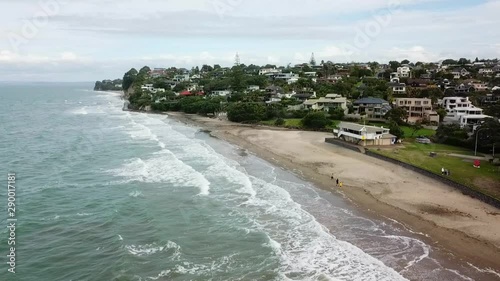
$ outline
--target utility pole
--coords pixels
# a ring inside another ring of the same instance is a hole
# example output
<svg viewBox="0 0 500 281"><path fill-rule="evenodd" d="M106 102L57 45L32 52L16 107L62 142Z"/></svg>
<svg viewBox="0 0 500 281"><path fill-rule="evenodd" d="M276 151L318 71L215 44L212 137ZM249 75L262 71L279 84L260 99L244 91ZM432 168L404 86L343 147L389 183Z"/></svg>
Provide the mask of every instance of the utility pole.
<svg viewBox="0 0 500 281"><path fill-rule="evenodd" d="M478 143L478 139L479 133L481 130L484 130L488 128L479 128L476 133L475 149L475 153L474 156L477 156Z"/></svg>

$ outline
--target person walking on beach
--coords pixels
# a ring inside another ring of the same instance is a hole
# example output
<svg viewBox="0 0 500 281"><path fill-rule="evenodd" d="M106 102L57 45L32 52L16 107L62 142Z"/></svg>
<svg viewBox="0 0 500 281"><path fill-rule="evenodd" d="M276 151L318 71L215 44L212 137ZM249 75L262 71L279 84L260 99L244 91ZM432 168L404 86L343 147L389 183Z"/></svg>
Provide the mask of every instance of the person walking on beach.
<svg viewBox="0 0 500 281"><path fill-rule="evenodd" d="M339 186L339 179L337 177L336 181L336 185Z"/></svg>
<svg viewBox="0 0 500 281"><path fill-rule="evenodd" d="M343 182L340 182L339 185L340 188L344 187L343 186Z"/></svg>
<svg viewBox="0 0 500 281"><path fill-rule="evenodd" d="M332 174L331 176L331 180L333 180L334 179L334 175Z"/></svg>

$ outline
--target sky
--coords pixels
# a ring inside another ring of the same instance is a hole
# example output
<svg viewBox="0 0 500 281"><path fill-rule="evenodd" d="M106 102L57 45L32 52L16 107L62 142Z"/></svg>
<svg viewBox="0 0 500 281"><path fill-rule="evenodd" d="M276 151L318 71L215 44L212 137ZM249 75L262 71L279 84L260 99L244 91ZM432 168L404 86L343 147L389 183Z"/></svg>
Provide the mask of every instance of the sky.
<svg viewBox="0 0 500 281"><path fill-rule="evenodd" d="M244 64L273 64L284 65L308 62L313 52L317 61L352 62L403 60L433 62L449 58L500 58L500 0L182 0L0 0L0 81L92 81L119 78L133 66L138 69L145 65L152 67L190 67L208 64L234 65L236 52Z"/></svg>

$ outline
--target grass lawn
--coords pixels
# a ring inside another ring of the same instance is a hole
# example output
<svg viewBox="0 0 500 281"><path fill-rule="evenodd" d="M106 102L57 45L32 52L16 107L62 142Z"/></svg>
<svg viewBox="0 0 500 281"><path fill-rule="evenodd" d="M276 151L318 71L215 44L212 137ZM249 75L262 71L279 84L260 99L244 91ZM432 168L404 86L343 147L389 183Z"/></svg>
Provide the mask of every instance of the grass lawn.
<svg viewBox="0 0 500 281"><path fill-rule="evenodd" d="M413 134L413 137L412 136L413 130L411 127L407 126L401 126L401 129L404 131L405 137L406 138L416 138L420 136L429 137L435 135L436 131L431 129L426 129L424 128L419 130Z"/></svg>
<svg viewBox="0 0 500 281"><path fill-rule="evenodd" d="M405 143L404 146L394 149L371 150L374 152L411 164L440 175L443 167L451 172L450 178L455 181L461 183L500 200L500 169L485 161L481 161L481 168L477 169L473 167L473 160L465 159L449 156L449 153L467 155L473 155L472 151L457 147L437 144L431 144ZM437 157L433 158L429 156L429 152L437 152Z"/></svg>
<svg viewBox="0 0 500 281"><path fill-rule="evenodd" d="M285 124L284 127L302 128L301 119L292 118L290 119L283 119L285 120ZM265 121L261 121L260 124L270 126L275 126L276 119L272 119L272 120ZM337 126L340 121L332 121L332 124L326 127L329 129L333 129L336 125Z"/></svg>

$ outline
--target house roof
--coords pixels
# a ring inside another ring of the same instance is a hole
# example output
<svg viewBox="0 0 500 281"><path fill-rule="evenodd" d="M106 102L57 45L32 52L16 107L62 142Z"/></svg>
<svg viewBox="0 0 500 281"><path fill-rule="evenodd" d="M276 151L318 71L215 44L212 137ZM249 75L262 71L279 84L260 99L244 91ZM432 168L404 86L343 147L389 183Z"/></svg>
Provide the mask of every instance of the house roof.
<svg viewBox="0 0 500 281"><path fill-rule="evenodd" d="M388 85L390 87L403 87L407 85L405 83L389 82Z"/></svg>
<svg viewBox="0 0 500 281"><path fill-rule="evenodd" d="M319 101L317 102L322 103L346 103L347 101L347 99L342 97L332 98L323 98L323 97L317 100Z"/></svg>
<svg viewBox="0 0 500 281"><path fill-rule="evenodd" d="M379 98L369 97L365 98L363 98L358 100L353 103L355 104L388 104L389 102Z"/></svg>
<svg viewBox="0 0 500 281"><path fill-rule="evenodd" d="M312 100L308 100L303 103L305 105L312 105L317 104L319 100L317 99L310 99Z"/></svg>
<svg viewBox="0 0 500 281"><path fill-rule="evenodd" d="M374 126L368 126L354 123L344 122L339 122L341 123L337 126L340 128L346 128L351 130L358 131L360 132L365 131L368 133L374 133L379 132L382 130L389 130L389 128L378 127Z"/></svg>
<svg viewBox="0 0 500 281"><path fill-rule="evenodd" d="M302 94L295 94L291 97L298 98L308 98L312 96L312 94L300 93Z"/></svg>
<svg viewBox="0 0 500 281"><path fill-rule="evenodd" d="M184 91L179 94L182 96L189 96L193 94L189 91Z"/></svg>

